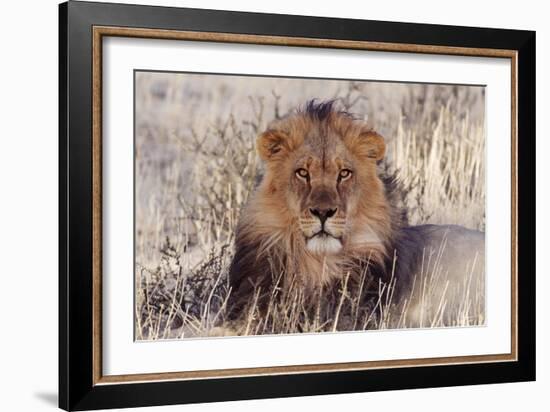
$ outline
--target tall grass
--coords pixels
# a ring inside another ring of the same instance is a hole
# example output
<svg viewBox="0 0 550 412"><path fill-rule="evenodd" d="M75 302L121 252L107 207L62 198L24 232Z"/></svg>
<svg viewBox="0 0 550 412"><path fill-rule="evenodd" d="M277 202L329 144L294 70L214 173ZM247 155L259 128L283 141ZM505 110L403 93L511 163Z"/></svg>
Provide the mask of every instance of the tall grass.
<svg viewBox="0 0 550 412"><path fill-rule="evenodd" d="M410 223L458 224L483 231L485 223L484 146L484 90L478 87L217 76L137 72L136 77L136 300L136 335L138 339L162 339L235 334L246 335L415 327L459 326L484 323L482 305L464 289L452 293L464 293L460 307L446 307L445 298L429 294L435 282L446 282L444 269L438 261L439 250L427 250L420 272L413 274L416 286L408 297L398 302L393 297L395 279L387 284L375 281L364 274L359 283L351 283L345 276L336 290L319 290L315 302L307 301L298 286L282 296L273 296L266 312L261 314L254 303L240 322L227 322L226 311L229 288L227 274L233 251L234 232L241 208L254 188L261 170L254 146L256 135L273 119L281 116L311 98L338 98L343 108L357 115L362 115L387 139L388 153L385 167L397 172L404 188ZM413 293L422 301L421 307L410 308ZM421 311L421 317L409 315L413 311Z"/></svg>

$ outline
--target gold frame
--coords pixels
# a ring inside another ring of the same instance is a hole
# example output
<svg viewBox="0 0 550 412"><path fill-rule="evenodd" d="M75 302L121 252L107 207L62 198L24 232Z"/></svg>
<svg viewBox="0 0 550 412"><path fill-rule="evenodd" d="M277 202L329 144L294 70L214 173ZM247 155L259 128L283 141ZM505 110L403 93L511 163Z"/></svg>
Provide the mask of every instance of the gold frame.
<svg viewBox="0 0 550 412"><path fill-rule="evenodd" d="M93 385L132 383L138 382L199 379L305 373L312 373L420 366L426 366L513 361L517 361L518 348L517 325L517 294L518 290L517 275L517 187L518 183L517 166L517 52L513 50L472 48L343 40L203 32L102 26L93 26L93 66L92 73L93 105L92 168L93 190L93 260L92 264L93 282ZM210 370L120 375L103 375L102 369L102 168L102 40L104 36L162 39L232 43L363 50L395 52L506 58L511 59L511 139L512 145L511 166L512 192L511 293L511 354L501 354L462 356L338 363Z"/></svg>

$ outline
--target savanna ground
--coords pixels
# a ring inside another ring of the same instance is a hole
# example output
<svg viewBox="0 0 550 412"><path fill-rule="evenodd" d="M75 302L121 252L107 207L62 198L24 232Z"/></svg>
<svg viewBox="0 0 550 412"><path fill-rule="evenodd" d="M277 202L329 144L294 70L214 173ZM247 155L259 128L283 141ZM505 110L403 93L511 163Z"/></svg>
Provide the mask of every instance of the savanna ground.
<svg viewBox="0 0 550 412"><path fill-rule="evenodd" d="M410 224L456 224L483 231L485 226L485 168L484 89L480 87L369 82L360 82L136 72L135 179L135 300L136 338L142 340L210 336L237 332L242 335L396 328L478 325L484 323L484 314L467 301L457 313L446 313L445 301L430 301L430 284L444 281L437 263L437 250L425 259L434 261L429 269L415 275L422 286L422 304L426 314L420 324L412 324L407 317L407 307L392 302L391 285L362 283L361 290L349 290L344 280L340 286L335 304L311 316L302 311L299 296L292 301L274 302L267 317L262 319L253 307L239 325L228 324L225 313L229 291L227 274L233 251L233 236L239 213L261 174L261 166L255 152L255 138L269 122L311 99L338 99L339 107L364 118L387 140L387 156L383 168L398 175L402 185ZM372 304L360 306L361 293L372 293Z"/></svg>

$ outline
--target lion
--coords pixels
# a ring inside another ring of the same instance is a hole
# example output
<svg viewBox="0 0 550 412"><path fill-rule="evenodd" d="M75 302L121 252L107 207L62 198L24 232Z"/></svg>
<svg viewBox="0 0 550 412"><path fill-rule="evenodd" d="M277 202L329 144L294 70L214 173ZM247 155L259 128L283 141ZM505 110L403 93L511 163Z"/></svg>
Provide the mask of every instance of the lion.
<svg viewBox="0 0 550 412"><path fill-rule="evenodd" d="M460 316L470 316L472 306L476 306L476 316L484 312L484 233L452 225L431 225L409 226L397 178L379 170L386 151L385 139L363 121L342 110L336 110L334 101L318 102L313 100L284 117L273 121L257 139L257 151L265 166L265 173L241 214L236 231L234 256L229 269L230 296L229 301L230 318L236 319L243 315L253 301L264 312L276 289L281 295L293 285L298 286L305 296L314 296L319 289L336 290L346 276L357 285L359 276L366 272L389 292L394 302L406 309L410 325L427 326L426 299L431 298L432 318L446 314L443 322L453 323ZM465 323L477 323L480 319L465 319Z"/></svg>

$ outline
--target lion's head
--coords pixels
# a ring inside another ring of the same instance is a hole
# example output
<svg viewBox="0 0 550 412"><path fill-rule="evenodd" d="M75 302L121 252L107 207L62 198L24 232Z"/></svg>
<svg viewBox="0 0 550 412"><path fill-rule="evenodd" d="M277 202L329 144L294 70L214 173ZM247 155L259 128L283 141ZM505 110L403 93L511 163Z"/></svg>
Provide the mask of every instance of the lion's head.
<svg viewBox="0 0 550 412"><path fill-rule="evenodd" d="M332 255L353 251L366 245L376 246L380 252L387 229L387 207L384 194L384 186L377 174L376 163L383 158L385 151L384 139L363 122L355 119L347 113L335 110L332 102L318 104L310 101L303 110L299 110L287 117L274 122L258 137L257 146L259 154L266 165L266 173L263 179L263 190L266 196L278 198L279 214L287 214L303 238L307 251L315 255Z"/></svg>

